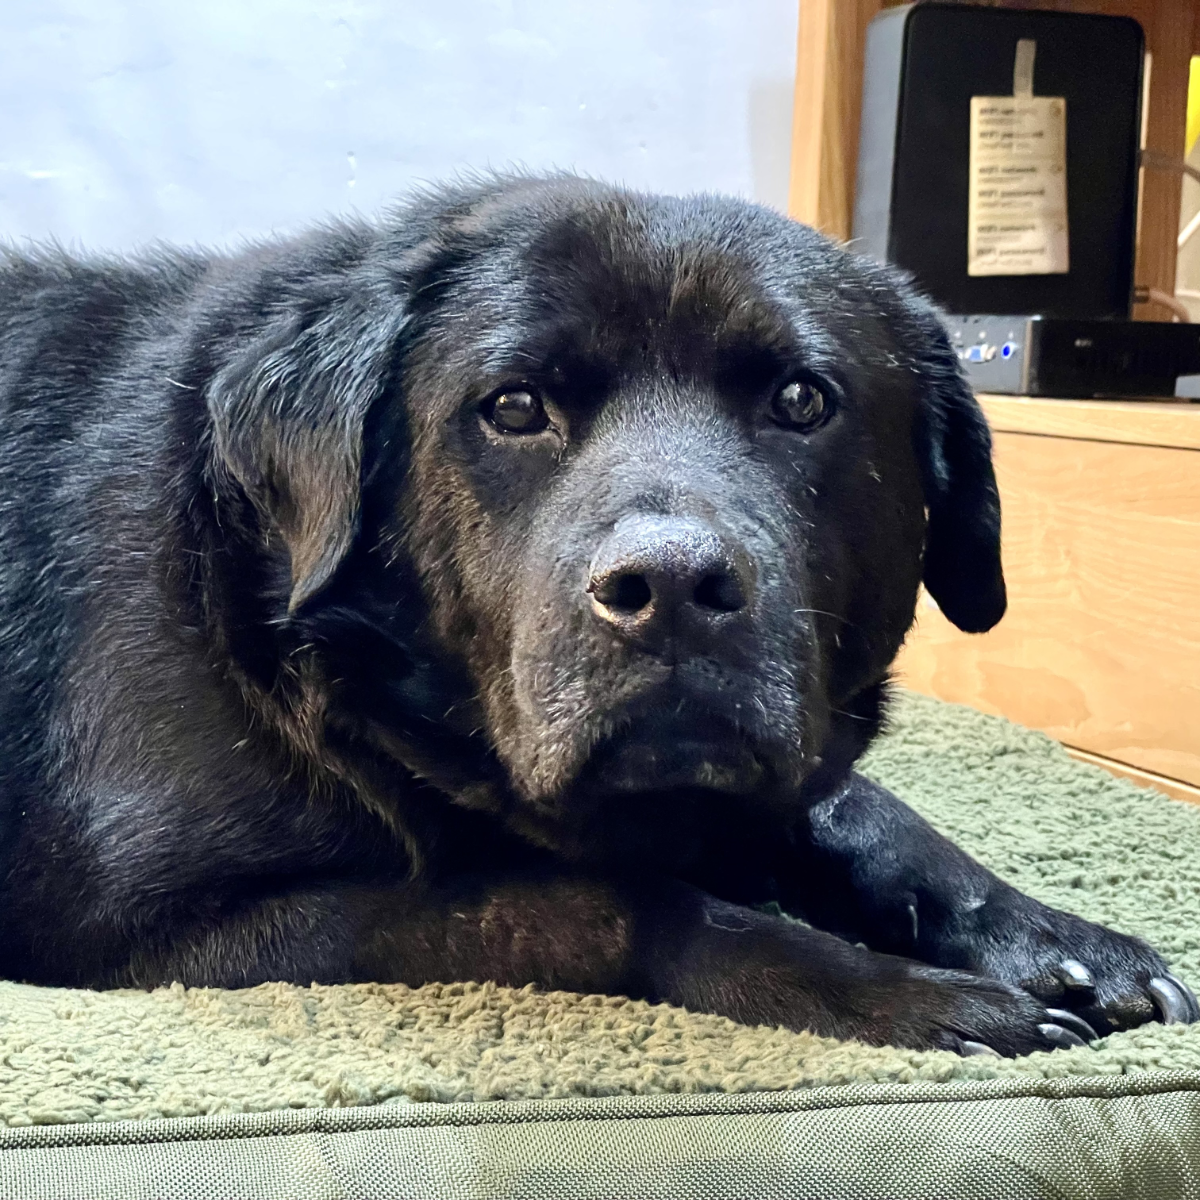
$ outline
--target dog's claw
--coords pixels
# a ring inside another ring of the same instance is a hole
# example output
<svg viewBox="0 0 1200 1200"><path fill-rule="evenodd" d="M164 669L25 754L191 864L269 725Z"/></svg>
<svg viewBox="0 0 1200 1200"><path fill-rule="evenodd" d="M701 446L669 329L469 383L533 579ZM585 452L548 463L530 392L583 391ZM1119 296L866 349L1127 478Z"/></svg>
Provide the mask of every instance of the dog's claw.
<svg viewBox="0 0 1200 1200"><path fill-rule="evenodd" d="M1059 968L1059 977L1064 986L1070 989L1090 989L1094 987L1094 980L1092 974L1082 963L1075 959L1068 958L1062 961Z"/></svg>
<svg viewBox="0 0 1200 1200"><path fill-rule="evenodd" d="M1189 1011L1189 1023L1200 1021L1200 1003L1192 990L1181 979L1169 973L1165 978L1179 989L1188 1005Z"/></svg>
<svg viewBox="0 0 1200 1200"><path fill-rule="evenodd" d="M1193 1011L1195 1000L1186 987L1172 977L1155 977L1149 981L1147 988L1159 1009L1164 1024L1187 1024L1194 1020Z"/></svg>
<svg viewBox="0 0 1200 1200"><path fill-rule="evenodd" d="M967 1039L961 1039L959 1053L963 1056L985 1056L997 1058L1003 1058L995 1049L983 1043Z"/></svg>
<svg viewBox="0 0 1200 1200"><path fill-rule="evenodd" d="M1038 1029L1054 1048L1067 1049L1087 1046L1085 1040L1073 1031L1056 1023L1043 1023L1038 1025Z"/></svg>
<svg viewBox="0 0 1200 1200"><path fill-rule="evenodd" d="M1086 1021L1077 1015L1066 1010L1049 1007L1046 1011L1056 1024L1076 1034L1087 1042L1092 1042L1098 1040L1099 1036L1093 1027Z"/></svg>

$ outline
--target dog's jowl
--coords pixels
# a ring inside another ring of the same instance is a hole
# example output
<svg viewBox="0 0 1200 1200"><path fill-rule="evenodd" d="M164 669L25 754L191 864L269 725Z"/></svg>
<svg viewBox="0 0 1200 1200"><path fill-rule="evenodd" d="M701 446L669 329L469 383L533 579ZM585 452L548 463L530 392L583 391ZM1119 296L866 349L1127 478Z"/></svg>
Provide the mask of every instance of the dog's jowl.
<svg viewBox="0 0 1200 1200"><path fill-rule="evenodd" d="M475 979L624 994L869 1042L1011 1054L1066 1045L1142 1021L1195 1019L1196 1001L1149 946L1026 898L974 862L852 766L882 722L888 669L911 623L921 582L961 629L986 630L1004 614L999 511L986 427L932 310L901 280L773 213L735 200L656 198L561 176L502 179L430 193L376 223L349 223L231 255L157 253L131 261L10 253L0 284L0 975L38 983L93 986Z"/></svg>

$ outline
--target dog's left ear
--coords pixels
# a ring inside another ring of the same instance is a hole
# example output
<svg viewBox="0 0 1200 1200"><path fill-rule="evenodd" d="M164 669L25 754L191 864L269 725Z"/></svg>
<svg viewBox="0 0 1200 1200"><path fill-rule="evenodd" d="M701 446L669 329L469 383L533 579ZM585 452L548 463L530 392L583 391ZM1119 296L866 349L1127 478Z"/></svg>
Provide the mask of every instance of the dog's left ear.
<svg viewBox="0 0 1200 1200"><path fill-rule="evenodd" d="M959 628L967 632L984 632L996 624L1006 612L1006 590L1001 561L1001 524L1000 501L991 459L991 437L987 421L967 382L941 322L933 311L922 303L916 308L921 330L917 369L923 383L923 394L915 436L915 447L922 473L928 519L923 570L924 584L945 615Z"/></svg>
<svg viewBox="0 0 1200 1200"><path fill-rule="evenodd" d="M331 297L311 311L293 313L280 318L214 378L207 390L216 454L253 503L265 525L284 540L291 558L290 613L311 599L327 585L354 542L359 523L364 421L371 405L387 385L404 314L398 300L372 302L370 295Z"/></svg>

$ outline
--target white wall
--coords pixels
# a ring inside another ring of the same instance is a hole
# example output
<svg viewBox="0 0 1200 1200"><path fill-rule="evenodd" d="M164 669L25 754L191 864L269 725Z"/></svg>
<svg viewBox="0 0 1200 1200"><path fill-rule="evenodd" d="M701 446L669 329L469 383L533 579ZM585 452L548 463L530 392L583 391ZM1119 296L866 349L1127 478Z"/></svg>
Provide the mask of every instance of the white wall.
<svg viewBox="0 0 1200 1200"><path fill-rule="evenodd" d="M216 244L295 227L334 211L374 211L416 183L486 166L564 167L663 191L721 190L785 206L797 0L7 0L0 5L0 237L45 237L96 247L126 248L155 239Z"/></svg>

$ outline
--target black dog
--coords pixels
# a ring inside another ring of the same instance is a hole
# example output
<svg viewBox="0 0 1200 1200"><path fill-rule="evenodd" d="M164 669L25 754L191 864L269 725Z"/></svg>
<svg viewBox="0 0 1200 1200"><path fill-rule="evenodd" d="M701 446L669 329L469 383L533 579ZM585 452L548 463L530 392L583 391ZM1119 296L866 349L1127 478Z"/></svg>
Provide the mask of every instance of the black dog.
<svg viewBox="0 0 1200 1200"><path fill-rule="evenodd" d="M378 225L345 224L231 257L159 253L130 263L11 253L0 277L0 974L36 982L87 986L475 979L637 995L759 1022L884 1043L1020 1054L1148 1020L1195 1020L1197 1002L1147 945L1029 900L971 861L895 798L850 770L880 724L887 671L911 623L920 580L961 629L986 630L1006 607L988 432L932 310L892 276L773 213L733 200L652 198L567 177L499 180L429 194ZM773 901L819 928L761 911Z"/></svg>

